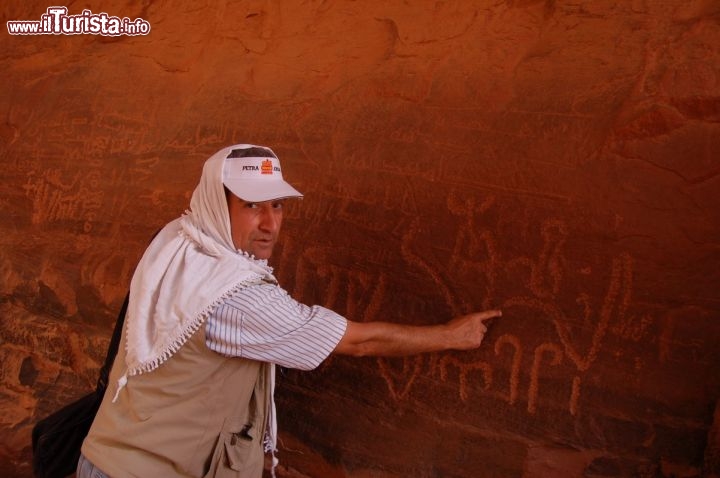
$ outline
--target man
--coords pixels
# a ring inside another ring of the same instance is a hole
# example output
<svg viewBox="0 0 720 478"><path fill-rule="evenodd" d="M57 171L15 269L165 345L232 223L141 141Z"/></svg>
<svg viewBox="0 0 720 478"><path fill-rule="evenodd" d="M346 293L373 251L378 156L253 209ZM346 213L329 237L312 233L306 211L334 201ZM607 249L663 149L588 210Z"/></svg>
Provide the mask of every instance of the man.
<svg viewBox="0 0 720 478"><path fill-rule="evenodd" d="M281 228L284 200L303 196L283 179L280 163L271 149L252 145L235 145L219 151L205 162L201 179L191 198L190 211L167 225L154 239L140 261L131 282L130 299L121 347L112 370L108 390L83 447L77 477L244 477L261 477L265 451L273 453L273 472L275 467L276 427L273 394L275 365L306 370L315 368L331 353L359 356L397 356L453 349L460 350L478 348L487 329L483 321L501 315L497 310L461 316L439 326L408 326L385 322L357 323L320 306L309 307L295 301L279 286L267 264Z"/></svg>

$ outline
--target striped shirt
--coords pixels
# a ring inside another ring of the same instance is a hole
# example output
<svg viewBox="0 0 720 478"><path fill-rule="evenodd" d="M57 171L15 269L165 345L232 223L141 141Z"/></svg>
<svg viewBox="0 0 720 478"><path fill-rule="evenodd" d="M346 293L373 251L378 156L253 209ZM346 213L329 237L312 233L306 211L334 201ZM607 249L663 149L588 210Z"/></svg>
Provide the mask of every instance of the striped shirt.
<svg viewBox="0 0 720 478"><path fill-rule="evenodd" d="M307 306L296 301L281 287L267 282L240 289L217 307L208 319L206 329L206 344L212 350L221 354L272 363L288 368L311 370L318 366L334 349L344 334L347 324L345 318L330 310L320 306Z"/></svg>

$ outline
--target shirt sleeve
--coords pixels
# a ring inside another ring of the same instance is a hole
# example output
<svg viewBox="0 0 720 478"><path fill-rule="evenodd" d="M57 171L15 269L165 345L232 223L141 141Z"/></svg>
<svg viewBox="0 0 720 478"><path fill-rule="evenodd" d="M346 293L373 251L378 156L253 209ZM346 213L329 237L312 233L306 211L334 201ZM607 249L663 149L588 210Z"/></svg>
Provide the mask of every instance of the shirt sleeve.
<svg viewBox="0 0 720 478"><path fill-rule="evenodd" d="M294 300L286 291L274 284L263 283L241 289L218 306L209 317L206 326L206 344L212 350L221 354L272 363L285 367L306 370L314 369L333 351L345 333L348 321L339 314L320 306L307 306Z"/></svg>

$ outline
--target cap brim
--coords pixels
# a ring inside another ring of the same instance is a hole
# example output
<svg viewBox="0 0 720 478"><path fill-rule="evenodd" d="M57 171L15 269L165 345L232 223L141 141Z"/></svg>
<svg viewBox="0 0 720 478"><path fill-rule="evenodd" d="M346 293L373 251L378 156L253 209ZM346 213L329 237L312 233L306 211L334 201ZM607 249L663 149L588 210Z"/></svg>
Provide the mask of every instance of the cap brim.
<svg viewBox="0 0 720 478"><path fill-rule="evenodd" d="M223 184L237 197L245 201L252 202L259 202L289 198L303 198L302 194L283 180L258 182L258 181L242 179L226 179Z"/></svg>

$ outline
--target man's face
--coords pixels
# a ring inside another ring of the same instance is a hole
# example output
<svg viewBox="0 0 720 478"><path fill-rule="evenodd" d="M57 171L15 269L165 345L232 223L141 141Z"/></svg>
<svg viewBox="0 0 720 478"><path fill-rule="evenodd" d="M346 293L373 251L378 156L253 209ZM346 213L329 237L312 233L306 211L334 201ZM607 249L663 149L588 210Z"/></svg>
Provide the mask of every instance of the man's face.
<svg viewBox="0 0 720 478"><path fill-rule="evenodd" d="M244 201L233 194L228 192L227 198L231 227L232 240L236 248L253 255L258 259L269 259L279 234L283 217L283 200L277 200L253 203Z"/></svg>

